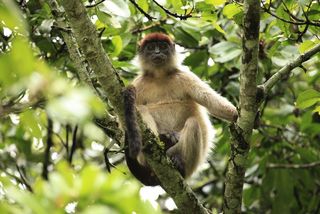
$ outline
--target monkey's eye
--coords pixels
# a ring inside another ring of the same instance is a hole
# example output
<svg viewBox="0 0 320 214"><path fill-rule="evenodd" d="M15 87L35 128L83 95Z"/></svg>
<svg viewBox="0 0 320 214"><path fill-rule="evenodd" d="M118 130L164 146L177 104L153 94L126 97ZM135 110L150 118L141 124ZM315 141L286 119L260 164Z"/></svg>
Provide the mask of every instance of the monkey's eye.
<svg viewBox="0 0 320 214"><path fill-rule="evenodd" d="M153 51L155 49L156 45L155 43L149 43L146 47L147 50L149 51Z"/></svg>
<svg viewBox="0 0 320 214"><path fill-rule="evenodd" d="M168 49L168 44L163 42L161 42L160 44L159 42L159 47L161 50L165 50Z"/></svg>

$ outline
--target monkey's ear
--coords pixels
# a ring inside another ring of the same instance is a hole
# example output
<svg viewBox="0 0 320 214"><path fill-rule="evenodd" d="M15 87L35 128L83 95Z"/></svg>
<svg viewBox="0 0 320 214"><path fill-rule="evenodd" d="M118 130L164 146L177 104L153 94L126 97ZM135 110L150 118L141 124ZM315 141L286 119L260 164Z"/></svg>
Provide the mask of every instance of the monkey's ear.
<svg viewBox="0 0 320 214"><path fill-rule="evenodd" d="M141 45L143 45L142 40L137 43L137 47L138 53L142 52L142 50L143 46Z"/></svg>
<svg viewBox="0 0 320 214"><path fill-rule="evenodd" d="M139 53L142 51L142 46L141 48L140 42L137 46L137 49Z"/></svg>
<svg viewBox="0 0 320 214"><path fill-rule="evenodd" d="M174 53L176 50L176 44L175 43L171 43L170 46Z"/></svg>

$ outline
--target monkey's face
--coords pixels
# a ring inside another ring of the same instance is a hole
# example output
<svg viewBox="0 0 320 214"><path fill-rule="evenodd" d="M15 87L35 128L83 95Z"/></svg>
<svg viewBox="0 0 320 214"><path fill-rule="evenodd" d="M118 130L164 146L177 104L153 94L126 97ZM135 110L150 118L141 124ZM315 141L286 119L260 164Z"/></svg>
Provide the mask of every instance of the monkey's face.
<svg viewBox="0 0 320 214"><path fill-rule="evenodd" d="M171 62L170 61L174 53L174 45L168 43L164 41L151 41L147 43L142 47L140 47L140 57L142 57L144 61L150 63L155 66L164 66Z"/></svg>

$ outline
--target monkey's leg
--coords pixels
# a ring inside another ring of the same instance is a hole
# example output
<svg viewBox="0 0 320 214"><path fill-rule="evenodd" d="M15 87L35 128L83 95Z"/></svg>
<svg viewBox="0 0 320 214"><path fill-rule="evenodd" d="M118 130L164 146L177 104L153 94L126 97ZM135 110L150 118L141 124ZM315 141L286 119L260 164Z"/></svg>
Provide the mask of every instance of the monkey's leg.
<svg viewBox="0 0 320 214"><path fill-rule="evenodd" d="M202 148L201 144L202 138L200 126L196 118L191 117L186 120L184 127L180 133L180 138L177 144L172 147L168 149L167 154L173 162L176 168L178 169L182 176L187 177L191 175L194 170L195 170L199 163Z"/></svg>

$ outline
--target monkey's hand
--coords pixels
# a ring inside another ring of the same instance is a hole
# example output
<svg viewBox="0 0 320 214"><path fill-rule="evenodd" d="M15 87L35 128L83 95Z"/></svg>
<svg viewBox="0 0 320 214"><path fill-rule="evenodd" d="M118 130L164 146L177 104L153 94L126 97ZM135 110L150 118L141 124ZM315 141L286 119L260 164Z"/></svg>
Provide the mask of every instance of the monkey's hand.
<svg viewBox="0 0 320 214"><path fill-rule="evenodd" d="M177 143L178 143L180 137L180 133L178 132L173 131L171 132L160 134L159 135L160 140L165 143L165 151L166 151Z"/></svg>

